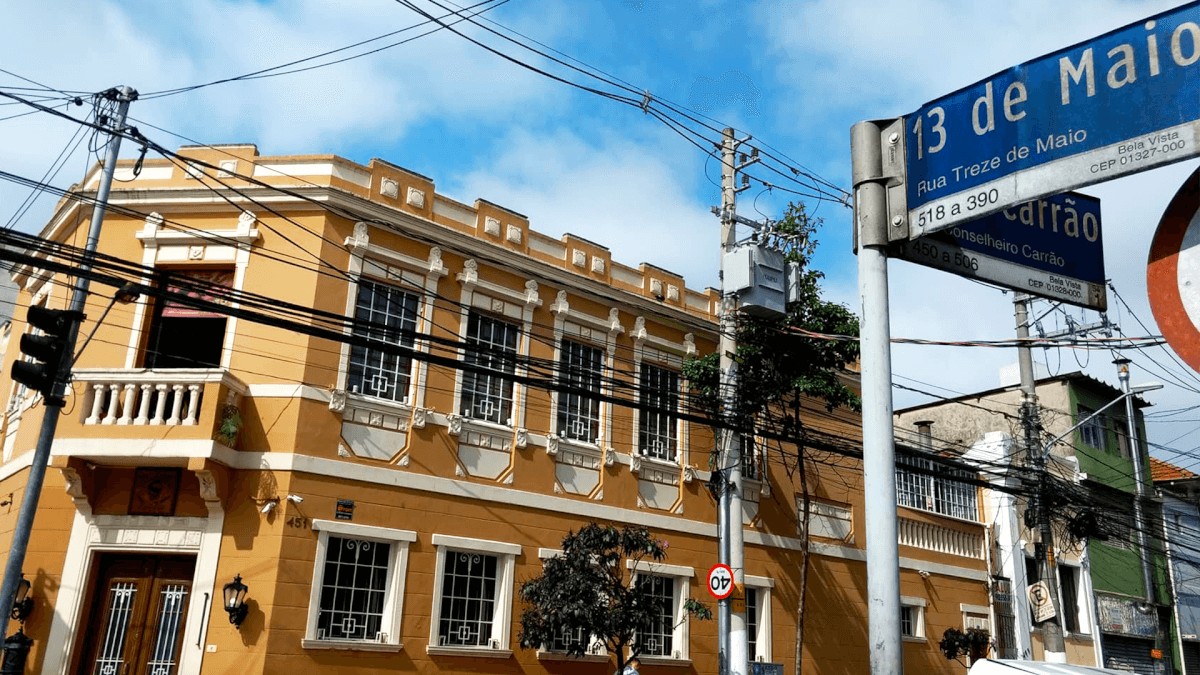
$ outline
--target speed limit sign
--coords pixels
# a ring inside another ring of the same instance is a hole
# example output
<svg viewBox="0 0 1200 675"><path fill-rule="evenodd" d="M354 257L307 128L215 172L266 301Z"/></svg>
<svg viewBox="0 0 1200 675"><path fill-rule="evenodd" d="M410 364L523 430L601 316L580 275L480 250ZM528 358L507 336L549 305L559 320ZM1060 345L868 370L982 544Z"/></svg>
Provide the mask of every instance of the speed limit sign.
<svg viewBox="0 0 1200 675"><path fill-rule="evenodd" d="M717 563L709 571L707 577L707 585L709 593L717 600L722 600L728 598L733 594L735 588L733 571L729 565L722 563Z"/></svg>

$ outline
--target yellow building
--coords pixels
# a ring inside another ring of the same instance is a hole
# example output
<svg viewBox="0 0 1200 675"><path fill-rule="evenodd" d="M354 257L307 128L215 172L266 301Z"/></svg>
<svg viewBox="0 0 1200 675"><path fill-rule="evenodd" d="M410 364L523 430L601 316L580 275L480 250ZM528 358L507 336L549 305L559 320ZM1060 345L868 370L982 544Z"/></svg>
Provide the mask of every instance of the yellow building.
<svg viewBox="0 0 1200 675"><path fill-rule="evenodd" d="M714 503L706 487L712 434L705 425L620 401L680 408L682 361L715 349L717 292L689 290L680 276L648 264L632 267L613 260L606 247L568 234L557 240L537 233L522 215L487 201L463 204L436 193L432 180L378 159L365 166L332 156L260 157L253 145L181 149L185 162L147 161L136 176L128 163L118 169L99 252L143 266L141 282L225 303L207 310L145 296L118 303L116 288L94 282L81 335L90 339L76 364L24 568L36 606L24 629L34 641L28 673L612 673L614 658L601 650L580 662L518 647L519 583L535 575L568 531L591 521L644 524L670 545L666 563L632 570L660 576L669 608L642 657L643 672L716 673L716 623L682 620L685 599L708 600L703 578L716 557ZM942 478L917 472L906 485L930 496L900 510L902 617L907 672L958 672L936 649L943 630L988 622L984 534L973 487L958 486L966 503L940 509ZM851 457L821 464L813 490L812 541L803 651L805 673L864 673L868 670L861 468ZM782 465L758 453L746 484L745 571L752 658L794 671L799 572L804 548L797 517L800 489ZM45 405L38 396L10 382L0 472L0 543L10 540ZM70 279L27 264L15 271L20 293L12 334L21 335L26 305L67 306ZM91 208L65 198L41 236L82 247ZM812 403L805 423L860 447L859 418ZM248 587L246 618L235 628L222 606L222 588L238 575ZM410 348L413 358L383 353L362 340L362 322L389 327L370 334ZM559 369L572 373L571 390L545 386ZM302 323L266 325L244 311ZM211 285L242 292L233 302ZM4 378L18 352L8 350ZM95 191L98 171L82 187Z"/></svg>

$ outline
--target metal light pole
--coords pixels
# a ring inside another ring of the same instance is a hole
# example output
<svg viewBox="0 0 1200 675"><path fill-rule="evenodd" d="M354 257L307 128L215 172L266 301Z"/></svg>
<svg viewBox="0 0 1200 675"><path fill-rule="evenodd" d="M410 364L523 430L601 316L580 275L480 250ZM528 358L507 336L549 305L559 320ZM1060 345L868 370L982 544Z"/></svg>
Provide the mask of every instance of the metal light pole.
<svg viewBox="0 0 1200 675"><path fill-rule="evenodd" d="M1118 375L1125 400L1128 435L1136 488L1134 507L1135 529L1137 533L1143 584L1146 601L1152 606L1155 604L1146 532L1148 524L1144 516L1143 507L1146 491L1141 447L1135 415L1135 408L1129 380L1129 360L1124 358L1113 361L1118 367Z"/></svg>
<svg viewBox="0 0 1200 675"><path fill-rule="evenodd" d="M55 404L46 397L43 402L45 410L18 516L0 590L0 634L6 633L9 617L8 608L12 607L24 564L32 527L46 472L52 444L61 410L61 404ZM90 284L87 273L92 269L92 263L105 213L122 138L119 132L123 131L129 104L137 98L137 92L128 86L110 90L113 101L117 101L117 109L112 119L111 129L115 130L108 145L85 246L85 256L75 282L69 310L82 313ZM62 399L69 378L70 364L66 363L60 370L53 389L53 398ZM68 337L64 360L72 360L79 327L76 321Z"/></svg>
<svg viewBox="0 0 1200 675"><path fill-rule="evenodd" d="M888 299L888 216L887 193L880 125L873 122L860 122L851 128L852 171L854 194L854 225L857 235L859 288L862 309L860 325L864 496L869 642L871 675L899 675L904 672L900 619L899 554L897 524L893 406L891 387L890 318Z"/></svg>

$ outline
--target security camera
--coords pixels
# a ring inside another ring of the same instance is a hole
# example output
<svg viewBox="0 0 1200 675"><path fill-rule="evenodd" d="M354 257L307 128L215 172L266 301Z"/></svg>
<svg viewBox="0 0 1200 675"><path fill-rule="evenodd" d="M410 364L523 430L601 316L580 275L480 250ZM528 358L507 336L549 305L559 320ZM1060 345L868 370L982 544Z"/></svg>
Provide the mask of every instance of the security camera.
<svg viewBox="0 0 1200 675"><path fill-rule="evenodd" d="M278 503L275 499L264 503L260 510L264 514L269 514L272 510L276 508Z"/></svg>
<svg viewBox="0 0 1200 675"><path fill-rule="evenodd" d="M288 494L286 498L289 502L297 504L303 503L304 499L302 496L294 494Z"/></svg>
<svg viewBox="0 0 1200 675"><path fill-rule="evenodd" d="M917 574L922 578L927 580L930 576L930 572L926 570L917 570Z"/></svg>

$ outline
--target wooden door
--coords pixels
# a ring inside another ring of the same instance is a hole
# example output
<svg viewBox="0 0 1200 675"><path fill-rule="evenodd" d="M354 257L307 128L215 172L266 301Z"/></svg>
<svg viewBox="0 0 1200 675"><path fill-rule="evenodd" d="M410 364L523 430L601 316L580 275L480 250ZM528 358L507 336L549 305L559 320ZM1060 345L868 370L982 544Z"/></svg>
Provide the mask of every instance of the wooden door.
<svg viewBox="0 0 1200 675"><path fill-rule="evenodd" d="M85 631L80 638L79 661L75 672L81 675L176 675L195 563L193 557L152 555L101 554L96 562L91 584L91 600L80 619Z"/></svg>

